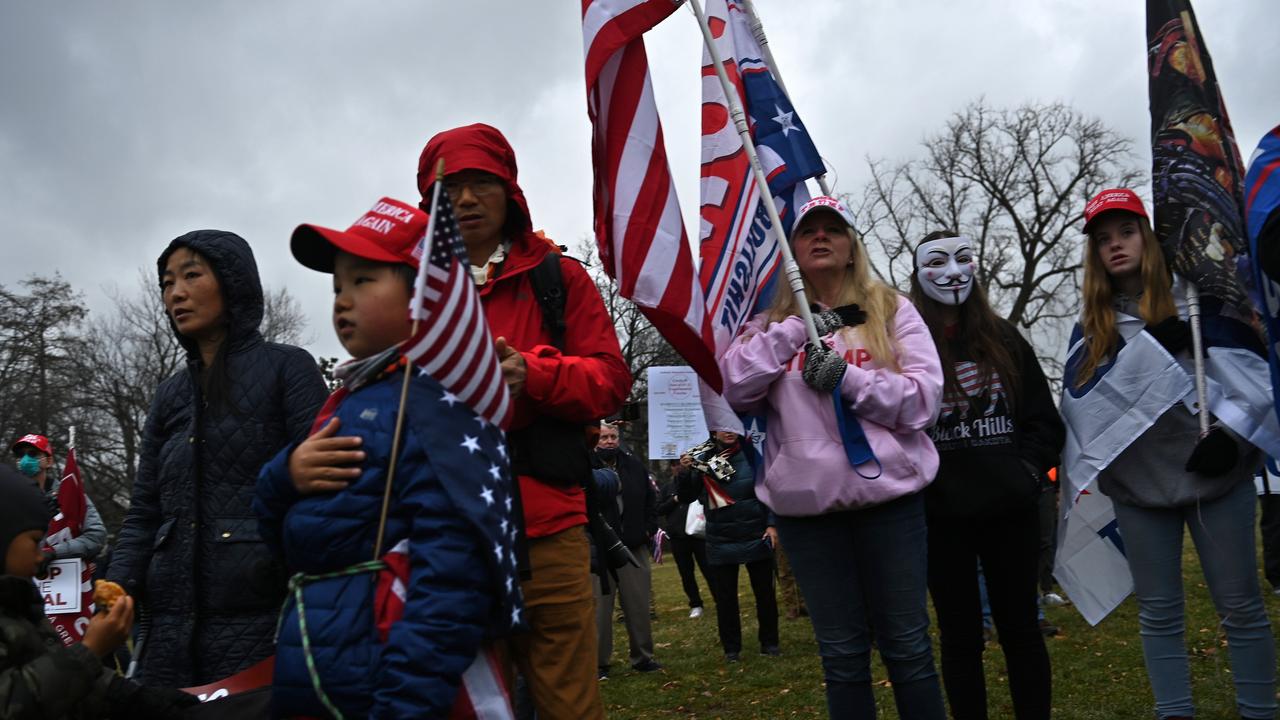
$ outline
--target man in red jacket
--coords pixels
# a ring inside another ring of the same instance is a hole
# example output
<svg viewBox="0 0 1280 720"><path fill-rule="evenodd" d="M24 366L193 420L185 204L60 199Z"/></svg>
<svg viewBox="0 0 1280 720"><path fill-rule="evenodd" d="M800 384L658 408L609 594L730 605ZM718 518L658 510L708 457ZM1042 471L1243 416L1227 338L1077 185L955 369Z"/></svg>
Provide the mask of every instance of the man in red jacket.
<svg viewBox="0 0 1280 720"><path fill-rule="evenodd" d="M558 342L548 330L529 275L556 247L533 231L527 204L518 183L514 150L496 128L477 124L441 132L429 140L419 161L418 186L427 207L439 160L444 159L443 188L449 195L516 410L510 438L518 455L521 434L537 427L588 425L618 410L629 391L632 377L622 358L614 328L592 280L578 262L562 257L559 262L565 299L563 339ZM511 647L517 667L529 683L539 717L547 720L604 718L595 675L596 643L585 498L581 487L521 473L519 477L530 577L521 584L530 631L514 640Z"/></svg>

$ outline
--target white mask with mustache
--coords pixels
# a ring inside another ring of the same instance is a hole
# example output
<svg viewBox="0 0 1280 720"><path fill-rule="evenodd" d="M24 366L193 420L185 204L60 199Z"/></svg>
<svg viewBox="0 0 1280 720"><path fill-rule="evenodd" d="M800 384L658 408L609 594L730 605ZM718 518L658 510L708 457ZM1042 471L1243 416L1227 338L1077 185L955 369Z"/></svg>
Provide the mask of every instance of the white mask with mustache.
<svg viewBox="0 0 1280 720"><path fill-rule="evenodd" d="M963 236L937 239L922 243L917 247L915 258L918 279L925 295L943 304L959 306L970 295L975 267L971 241Z"/></svg>

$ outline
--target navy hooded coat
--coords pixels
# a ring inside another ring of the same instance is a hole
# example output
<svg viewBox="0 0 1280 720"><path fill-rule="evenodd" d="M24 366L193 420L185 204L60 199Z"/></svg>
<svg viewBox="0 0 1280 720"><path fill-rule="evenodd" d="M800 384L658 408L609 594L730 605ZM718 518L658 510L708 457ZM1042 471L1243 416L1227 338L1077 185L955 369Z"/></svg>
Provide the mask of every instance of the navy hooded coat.
<svg viewBox="0 0 1280 720"><path fill-rule="evenodd" d="M174 331L187 352L187 366L160 384L148 413L131 500L108 575L138 600L142 613L138 679L149 686L182 687L211 683L248 667L272 654L274 629L287 582L283 566L261 540L252 507L256 477L261 466L286 445L304 438L327 392L316 364L306 350L264 341L259 331L265 303L252 251L243 238L228 232L201 229L174 239L157 261L161 276L170 255L180 247L189 247L207 259L219 281L230 328L223 347L227 384L224 405L212 407L204 400L199 379L203 363L196 343Z"/></svg>

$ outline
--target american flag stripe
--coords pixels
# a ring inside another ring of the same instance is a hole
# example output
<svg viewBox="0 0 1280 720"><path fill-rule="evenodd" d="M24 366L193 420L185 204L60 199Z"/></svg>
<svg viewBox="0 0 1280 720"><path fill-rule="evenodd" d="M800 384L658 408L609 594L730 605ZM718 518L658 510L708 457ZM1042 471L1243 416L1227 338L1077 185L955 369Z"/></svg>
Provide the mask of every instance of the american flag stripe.
<svg viewBox="0 0 1280 720"><path fill-rule="evenodd" d="M423 240L421 257L426 266L420 275L409 314L420 322L417 333L404 343L405 355L422 372L436 378L447 391L491 423L505 428L511 419L513 408L474 283L466 266L467 260L448 199L443 193L436 193L438 198L433 209L432 236ZM431 252L425 252L429 241Z"/></svg>
<svg viewBox="0 0 1280 720"><path fill-rule="evenodd" d="M603 266L617 282L620 294L633 302L675 348L707 382L718 389L722 383L714 355L714 341L670 173L642 37L643 33L673 12L680 4L671 0L583 0L583 23L589 117L593 126L596 234Z"/></svg>

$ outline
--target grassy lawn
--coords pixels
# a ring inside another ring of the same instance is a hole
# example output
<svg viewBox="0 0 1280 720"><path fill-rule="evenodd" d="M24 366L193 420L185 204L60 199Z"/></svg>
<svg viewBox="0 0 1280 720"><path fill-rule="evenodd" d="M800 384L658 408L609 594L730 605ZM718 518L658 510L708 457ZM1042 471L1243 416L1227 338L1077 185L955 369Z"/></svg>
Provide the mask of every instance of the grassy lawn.
<svg viewBox="0 0 1280 720"><path fill-rule="evenodd" d="M821 669L808 620L781 621L782 658L758 656L753 600L743 572L739 592L742 606L744 646L741 663L726 666L719 646L712 606L702 618L690 619L673 560L652 568L658 620L654 622L655 656L666 668L654 674L633 673L626 663L627 639L622 624L615 624L614 672L601 686L608 717L620 719L643 718L733 719L744 718L826 718ZM1071 606L1047 609L1050 620L1061 628L1061 634L1047 641L1053 669L1055 718L1108 720L1154 718L1153 703L1143 664L1135 603L1131 597L1096 628L1090 628ZM1214 612L1193 550L1184 557L1184 576L1188 605L1187 637L1199 719L1236 718L1225 639ZM987 644L987 684L992 718L1013 718L1005 676L1004 659L998 643ZM886 673L877 658L873 669L879 718L897 718ZM1280 597L1267 593L1267 602L1274 626L1280 616ZM701 576L704 600L711 600ZM1189 536L1184 547L1192 548Z"/></svg>

